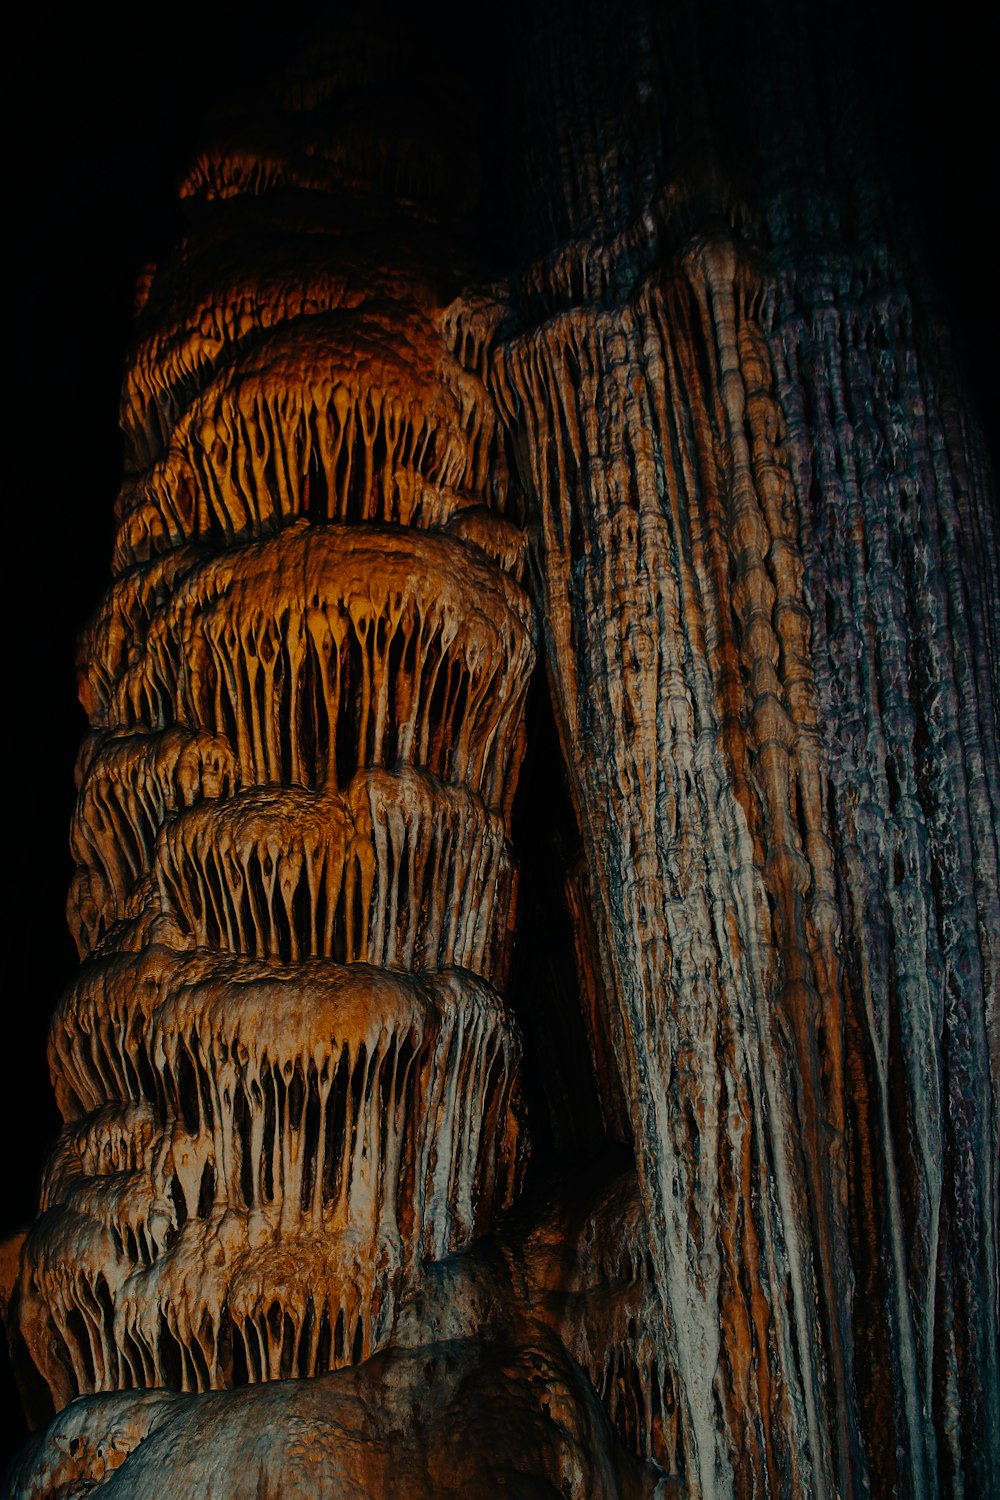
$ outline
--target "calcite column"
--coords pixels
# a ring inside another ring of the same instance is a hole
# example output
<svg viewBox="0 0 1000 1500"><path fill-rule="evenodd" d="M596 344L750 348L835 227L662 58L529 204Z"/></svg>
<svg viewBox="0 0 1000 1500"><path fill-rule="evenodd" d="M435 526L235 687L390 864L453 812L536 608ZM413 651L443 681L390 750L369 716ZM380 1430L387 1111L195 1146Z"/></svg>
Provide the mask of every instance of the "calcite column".
<svg viewBox="0 0 1000 1500"><path fill-rule="evenodd" d="M113 584L82 644L82 696L93 726L80 757L71 917L84 963L52 1022L50 1065L66 1126L48 1162L41 1215L23 1250L21 1332L59 1407L79 1393L158 1385L193 1391L318 1373L364 1359L386 1342L406 1272L471 1242L510 1196L518 1167L513 1092L520 1042L501 997L510 947L514 870L506 829L522 745L522 706L534 655L519 531L503 517L504 481L481 364L490 308L461 299L461 259L434 215L433 164L380 153L364 120L330 128L322 111L344 82L336 70L285 89L276 111L288 149L263 152L236 132L199 158L182 188L190 226L174 260L150 280L122 401L128 472L118 503Z"/></svg>
<svg viewBox="0 0 1000 1500"><path fill-rule="evenodd" d="M946 328L882 194L873 190L870 162L849 117L858 104L849 80L840 80L844 118L837 133L792 144L779 95L765 119L774 167L767 207L777 275L768 308L768 346L783 415L811 616L809 638L825 741L827 830L836 855L836 901L841 916L845 1097L854 1141L847 1155L857 1292L855 1320L859 1398L869 1426L875 1489L923 1495L991 1493L1000 1483L1000 1306L997 1256L1000 1227L1000 758L1000 553L995 480ZM804 253L819 221L826 227L824 253ZM895 1443L879 1443L878 1429L894 1431Z"/></svg>
<svg viewBox="0 0 1000 1500"><path fill-rule="evenodd" d="M989 1492L1000 1473L1000 1368L997 1363L997 756L997 547L992 498L978 440L914 264L885 212L829 38L786 5L738 16L727 6L632 7L627 20L561 5L537 26L529 46L523 235L535 258L512 282L512 313L494 367L494 387L515 441L533 532L554 697L584 850L611 1033L629 1100L662 1316L657 1377L678 1394L678 1435L656 1455L698 1495ZM836 128L823 118L821 88L838 103Z"/></svg>
<svg viewBox="0 0 1000 1500"><path fill-rule="evenodd" d="M760 563L772 540L748 453L730 491L723 445L733 441L723 392L742 404L746 390L739 362L703 387L696 358L708 341L753 337L744 309L752 294L725 244L709 245L676 279L651 278L627 310L562 313L507 350L497 379L526 446L526 477L539 507L546 618L567 747L586 741L594 752L572 764L604 962L614 1000L651 1227L651 1246L668 1316L664 1368L680 1392L682 1456L693 1494L727 1493L733 1449L758 1471L792 1463L796 1492L823 1493L831 1462L821 1391L824 1378L807 1181L812 1167L825 1203L831 1165L797 1128L787 1084L795 1069L796 1037L774 1006L783 986L790 1015L815 1026L816 984L806 940L794 762L797 730L775 671L779 652L769 624L776 591ZM744 676L730 616L705 609L721 579L728 599L730 567L755 647L743 647ZM740 699L751 693L753 737L740 728ZM746 806L750 767L765 807ZM788 614L801 619L793 567ZM768 1186L757 1194L750 1184L760 1171Z"/></svg>

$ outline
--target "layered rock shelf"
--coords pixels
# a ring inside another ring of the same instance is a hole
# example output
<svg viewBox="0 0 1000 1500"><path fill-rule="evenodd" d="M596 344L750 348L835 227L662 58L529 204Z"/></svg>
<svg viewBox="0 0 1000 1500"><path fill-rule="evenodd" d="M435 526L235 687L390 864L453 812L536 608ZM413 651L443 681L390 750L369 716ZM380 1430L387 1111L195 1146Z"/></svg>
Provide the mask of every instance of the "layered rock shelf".
<svg viewBox="0 0 1000 1500"><path fill-rule="evenodd" d="M52 1023L51 1068L66 1126L46 1169L41 1215L23 1250L19 1308L24 1342L58 1405L86 1393L164 1386L192 1392L319 1374L368 1359L389 1339L405 1277L483 1236L518 1185L518 1030L502 997L509 967L515 877L507 825L523 744L524 699L534 659L533 607L522 586L524 540L502 511L505 480L475 322L431 289L446 243L406 207L376 193L342 195L318 183L287 213L265 171L231 171L226 192L193 225L172 269L154 281L122 398L129 468L119 501L114 583L83 642L82 694L94 727L79 761L71 919L85 964ZM397 265L373 260L374 246L404 245Z"/></svg>

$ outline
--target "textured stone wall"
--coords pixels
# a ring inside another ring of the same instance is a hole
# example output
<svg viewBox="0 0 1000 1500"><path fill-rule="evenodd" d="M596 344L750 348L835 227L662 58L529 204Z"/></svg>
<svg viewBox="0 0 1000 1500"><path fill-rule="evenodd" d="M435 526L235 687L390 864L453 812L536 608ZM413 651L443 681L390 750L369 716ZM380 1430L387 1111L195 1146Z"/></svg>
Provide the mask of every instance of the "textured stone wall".
<svg viewBox="0 0 1000 1500"><path fill-rule="evenodd" d="M998 1472L996 1007L998 558L995 513L979 439L963 411L946 340L878 190L837 61L796 49L790 15L736 29L727 52L712 29L721 8L681 47L684 11L543 21L535 58L560 53L562 89L553 91L546 61L530 85L532 218L545 251L512 285L517 330L497 353L494 388L516 438L541 586L548 659L587 864L587 876L665 1317L663 1341L681 1399L681 1444L691 1493L750 1492L761 1480L796 1493L989 1490Z"/></svg>

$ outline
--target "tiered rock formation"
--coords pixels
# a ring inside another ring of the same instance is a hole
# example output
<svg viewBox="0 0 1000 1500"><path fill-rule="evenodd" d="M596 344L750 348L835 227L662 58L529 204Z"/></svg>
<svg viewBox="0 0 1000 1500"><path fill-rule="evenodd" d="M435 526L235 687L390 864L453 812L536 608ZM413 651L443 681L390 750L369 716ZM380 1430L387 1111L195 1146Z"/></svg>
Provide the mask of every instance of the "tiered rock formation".
<svg viewBox="0 0 1000 1500"><path fill-rule="evenodd" d="M191 226L171 267L153 279L122 403L129 471L119 499L114 584L83 643L83 696L93 727L80 760L70 915L85 964L52 1023L52 1072L66 1127L47 1168L41 1215L24 1248L20 1320L29 1351L60 1405L79 1393L164 1384L191 1391L319 1373L367 1358L385 1343L407 1269L467 1245L510 1197L519 1161L513 1100L520 1040L504 1004L515 878L506 827L523 744L522 709L534 653L519 531L504 516L493 407L482 380L483 320L439 291L451 251L444 233L363 178L365 142L343 132L336 161L310 158L324 106L290 88L283 109L298 153L265 155L237 138L200 158L183 188Z"/></svg>

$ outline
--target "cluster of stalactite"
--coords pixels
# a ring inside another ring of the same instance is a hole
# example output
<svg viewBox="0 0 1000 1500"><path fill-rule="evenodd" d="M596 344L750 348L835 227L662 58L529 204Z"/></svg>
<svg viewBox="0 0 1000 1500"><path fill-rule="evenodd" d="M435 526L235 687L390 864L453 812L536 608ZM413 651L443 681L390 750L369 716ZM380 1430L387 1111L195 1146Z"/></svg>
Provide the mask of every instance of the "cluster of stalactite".
<svg viewBox="0 0 1000 1500"><path fill-rule="evenodd" d="M898 253L891 217L863 177L824 191L812 151L790 154L783 192L769 199L776 274L768 306L768 341L801 531L805 585L812 600L812 657L825 736L831 833L838 856L838 902L844 931L842 1087L851 1122L849 1226L854 1249L858 1386L877 1482L916 1494L989 1492L1000 1480L1000 1307L997 1300L1000 1199L1000 677L1000 543L993 487L981 439L955 375L948 341L919 280ZM832 248L817 262L801 255L809 224L788 204L805 173L815 177L807 202L826 219ZM895 1451L880 1451L875 1435L883 1425L898 1434Z"/></svg>
<svg viewBox="0 0 1000 1500"><path fill-rule="evenodd" d="M295 1374L310 1375L368 1355L383 1342L391 1324L394 1291L409 1261L439 1257L481 1233L512 1186L514 1140L508 1138L507 1093L517 1054L499 1000L491 987L453 969L418 977L360 964L267 965L199 948L185 956L152 944L134 955L109 956L86 972L60 1008L54 1059L62 1108L70 1121L46 1172L38 1236L30 1249L33 1279L73 1365L60 1393L164 1384L195 1390Z"/></svg>
<svg viewBox="0 0 1000 1500"><path fill-rule="evenodd" d="M70 917L85 964L54 1016L50 1063L66 1126L46 1170L41 1214L23 1250L20 1298L22 1336L58 1407L81 1393L159 1386L195 1391L318 1374L367 1359L387 1341L406 1275L480 1237L515 1191L521 1160L514 1104L521 1043L501 995L509 964L515 875L507 828L523 743L523 703L535 651L520 529L502 514L506 488L494 407L483 382L490 307L442 296L440 268L454 253L423 212L345 178L343 162L300 182L235 140L201 158L183 188L190 227L171 265L151 281L121 408L128 470L119 500L114 583L82 643L82 696L93 726L79 761Z"/></svg>
<svg viewBox="0 0 1000 1500"><path fill-rule="evenodd" d="M809 757L810 682L803 669L801 573L792 560L776 586L763 562L772 545L766 507L781 516L781 471L770 448L751 456L742 440L744 388L736 353L751 301L737 257L725 244L707 246L672 283L657 275L624 309L562 313L503 351L497 386L525 442L526 480L541 507L545 608L568 745L586 736L599 750L574 765L591 889L625 1043L621 1063L632 1105L654 1235L650 1240L669 1315L669 1342L683 1409L683 1465L712 1493L732 1450L745 1449L753 1467L792 1463L802 1493L831 1468L828 1438L821 1419L823 1373L806 1181L815 1171L823 1204L831 1198L828 1146L803 1110L801 1139L787 1085L796 1064L795 1036L777 1025L776 998L806 1028L821 1006L806 924L813 916L816 948L831 942L830 857L819 779ZM735 367L704 392L697 355L730 348ZM811 831L819 878L809 878L802 843ZM764 421L776 412L766 393L758 399ZM806 721L800 758L794 708ZM770 1180L765 1191L751 1191L758 1173ZM733 447L743 462L725 473ZM822 1097L812 1078L805 1101ZM789 638L780 651L774 624Z"/></svg>
<svg viewBox="0 0 1000 1500"><path fill-rule="evenodd" d="M1000 574L988 473L950 368L949 351L882 211L845 102L844 141L829 140L787 34L770 61L760 40L740 33L755 67L758 195L749 205L727 183L725 112L705 28L682 78L671 17L639 11L627 28L592 15L579 29L560 11L561 90L540 67L533 126L550 155L531 154L536 240L553 245L512 287L515 330L496 351L492 384L515 440L535 541L550 668L585 857L608 1019L631 1116L664 1318L660 1336L680 1405L675 1457L692 1493L889 1493L988 1492L1000 1473L997 1265L998 700ZM645 59L638 89L607 59ZM621 177L625 145L639 160Z"/></svg>

